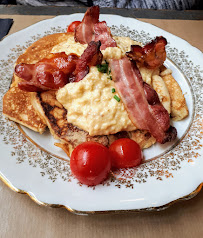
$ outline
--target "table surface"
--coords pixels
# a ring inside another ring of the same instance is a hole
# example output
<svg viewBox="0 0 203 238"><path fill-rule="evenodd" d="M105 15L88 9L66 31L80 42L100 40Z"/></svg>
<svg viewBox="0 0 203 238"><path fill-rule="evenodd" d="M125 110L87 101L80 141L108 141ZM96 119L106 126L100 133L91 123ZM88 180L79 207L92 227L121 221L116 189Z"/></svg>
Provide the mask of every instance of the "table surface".
<svg viewBox="0 0 203 238"><path fill-rule="evenodd" d="M48 238L57 237L105 237L117 238L124 237L148 237L152 238L157 237L196 237L194 238L203 237L203 228L202 224L203 218L203 190L193 199L176 203L169 208L163 211L157 212L129 213L120 215L105 215L79 216L72 214L64 209L58 209L43 207L38 205L31 200L28 196L19 194L12 191L0 180L0 215L1 219L0 226L0 237L4 237L8 238L12 237L50 237ZM202 19L198 14L188 18L186 13L174 20L167 11L168 17L163 17L162 12L154 14L152 19L148 16L150 12L145 11L148 18L141 18L140 20L153 24L184 39L194 46L203 51L203 45L202 41L203 37L203 21L193 19ZM47 15L48 11L46 7L44 16L42 11L36 15L36 9L32 12L28 7L24 16L22 11L15 7L10 10L0 7L0 18L14 18L14 23L9 33L11 34L39 21L45 19L51 18L57 14ZM75 12L79 11L78 8L74 8ZM71 9L67 8L67 14ZM59 11L56 7L54 11ZM111 11L115 14L115 9ZM112 10L107 9L108 13ZM120 16L121 12L117 11Z"/></svg>

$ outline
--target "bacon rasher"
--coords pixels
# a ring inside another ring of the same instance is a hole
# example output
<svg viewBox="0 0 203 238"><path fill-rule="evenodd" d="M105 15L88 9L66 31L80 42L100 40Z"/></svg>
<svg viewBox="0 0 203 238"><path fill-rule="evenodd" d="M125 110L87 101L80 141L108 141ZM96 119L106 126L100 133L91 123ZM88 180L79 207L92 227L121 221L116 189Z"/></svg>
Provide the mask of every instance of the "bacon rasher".
<svg viewBox="0 0 203 238"><path fill-rule="evenodd" d="M78 56L74 54L66 55L64 52L60 53L50 54L49 58L42 59L42 60L35 64L27 64L23 63L16 65L15 70L15 74L19 77L25 81L18 83L18 86L21 90L33 92L34 91L39 91L56 90L62 87L69 82L69 77L76 67L76 63L78 59Z"/></svg>
<svg viewBox="0 0 203 238"><path fill-rule="evenodd" d="M83 79L89 72L89 67L101 64L103 55L100 50L101 45L100 41L96 42L91 41L88 46L80 57L74 54L66 55L64 52L60 53L50 54L49 58L42 59L42 60L35 64L27 64L23 63L16 65L15 70L15 74L19 77L25 81L18 83L18 87L22 90L32 92L38 92L50 90L56 90L64 86L70 82L77 82Z"/></svg>
<svg viewBox="0 0 203 238"><path fill-rule="evenodd" d="M86 12L80 25L76 27L75 32L75 40L76 42L80 42L82 44L88 44L89 42L94 40L94 25L99 22L99 6L95 6L88 8Z"/></svg>
<svg viewBox="0 0 203 238"><path fill-rule="evenodd" d="M128 113L129 117L135 126L140 129L148 130L155 138L158 142L163 144L176 138L177 133L175 128L170 125L170 121L169 114L160 102L157 93L150 86L143 81L140 73L135 63L130 61L127 57L117 60L114 59L110 60L110 66L112 74L112 78L115 82L116 90L121 98Z"/></svg>
<svg viewBox="0 0 203 238"><path fill-rule="evenodd" d="M164 37L160 36L161 37L156 37L153 41L147 44L143 47L142 47L138 45L131 45L131 51L126 53L127 56L131 59L137 62L139 65L144 66L150 69L153 69L161 66L164 62L166 58L166 54L165 47L167 43L167 41Z"/></svg>
<svg viewBox="0 0 203 238"><path fill-rule="evenodd" d="M89 72L89 68L90 66L94 66L100 64L101 64L103 56L100 50L101 43L100 41L96 42L92 41L88 44L88 46L80 57L78 61L77 60L76 68L71 77L71 82L77 82L83 79Z"/></svg>
<svg viewBox="0 0 203 238"><path fill-rule="evenodd" d="M104 50L108 47L115 47L117 46L116 41L112 38L110 29L107 25L105 21L101 21L103 22L100 22L94 25L94 31L95 37L95 41L101 41L101 48L99 49Z"/></svg>
<svg viewBox="0 0 203 238"><path fill-rule="evenodd" d="M103 50L107 48L108 47L116 47L117 45L115 41L111 36L111 32L105 21L101 22L99 22L99 6L94 6L89 8L88 8L80 25L78 25L75 29L75 40L76 42L80 42L82 44L87 44L92 41L101 41L101 50Z"/></svg>

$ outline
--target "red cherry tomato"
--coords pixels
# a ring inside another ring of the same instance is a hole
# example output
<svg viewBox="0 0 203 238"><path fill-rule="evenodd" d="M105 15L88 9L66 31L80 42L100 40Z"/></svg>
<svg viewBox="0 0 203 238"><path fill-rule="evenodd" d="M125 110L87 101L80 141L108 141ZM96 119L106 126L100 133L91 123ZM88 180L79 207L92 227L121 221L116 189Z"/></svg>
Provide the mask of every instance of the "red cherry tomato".
<svg viewBox="0 0 203 238"><path fill-rule="evenodd" d="M92 186L100 183L105 179L106 179L110 170L111 166L111 161L109 149L104 146L103 145L96 142L84 142L76 147L73 151L70 160L70 166L71 170L74 175L81 183Z"/></svg>
<svg viewBox="0 0 203 238"><path fill-rule="evenodd" d="M141 162L142 157L142 153L139 145L134 141L130 139L126 138L122 138L115 141L111 144L109 148L111 155L112 163L112 167L115 168L128 168L136 166L140 164Z"/></svg>
<svg viewBox="0 0 203 238"><path fill-rule="evenodd" d="M80 21L76 21L72 22L69 26L68 25L67 32L74 32L75 28L82 22Z"/></svg>

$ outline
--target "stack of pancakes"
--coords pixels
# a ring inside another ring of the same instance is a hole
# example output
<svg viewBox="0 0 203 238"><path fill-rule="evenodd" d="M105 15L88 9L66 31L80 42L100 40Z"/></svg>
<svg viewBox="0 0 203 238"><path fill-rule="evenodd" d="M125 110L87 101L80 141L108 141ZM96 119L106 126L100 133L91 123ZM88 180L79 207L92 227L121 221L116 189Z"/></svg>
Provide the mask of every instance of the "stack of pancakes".
<svg viewBox="0 0 203 238"><path fill-rule="evenodd" d="M95 141L101 143L106 146L108 146L114 141L120 138L129 138L134 140L139 144L142 149L147 148L156 142L149 132L141 130L137 130L129 132L123 131L112 135L90 136L89 133L79 128L68 122L67 117L67 110L56 100L55 91L37 92L28 92L20 90L17 85L20 80L14 73L13 81L9 90L4 96L3 101L3 114L10 119L27 127L37 132L42 133L44 132L47 126L55 139L59 139L62 143L56 143L56 145L62 148L70 156L75 147L85 141ZM47 57L51 52L53 47L58 44L67 40L73 33L58 33L44 37L32 44L17 60L16 64L24 63L33 64L37 63L40 60ZM184 118L188 115L188 111L185 100L180 87L171 74L172 73L166 73L167 71L163 66L160 74L167 87L170 97L170 115L175 120L180 120ZM168 97L163 97L161 102L167 104Z"/></svg>

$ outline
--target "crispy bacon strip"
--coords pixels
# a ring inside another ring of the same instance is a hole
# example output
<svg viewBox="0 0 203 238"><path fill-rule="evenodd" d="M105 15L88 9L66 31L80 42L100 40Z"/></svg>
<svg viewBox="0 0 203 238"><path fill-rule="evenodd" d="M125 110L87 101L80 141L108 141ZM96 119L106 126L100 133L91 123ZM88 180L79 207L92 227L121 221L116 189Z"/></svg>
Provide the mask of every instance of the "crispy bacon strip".
<svg viewBox="0 0 203 238"><path fill-rule="evenodd" d="M15 74L19 77L24 80L17 85L21 90L33 92L34 91L39 91L56 90L62 87L69 82L69 78L70 74L74 71L76 67L76 63L78 59L78 56L74 54L66 55L63 51L62 53L50 54L49 58L42 59L42 60L35 64L27 64L23 63L16 65L15 70Z"/></svg>
<svg viewBox="0 0 203 238"><path fill-rule="evenodd" d="M164 62L166 58L166 54L165 47L167 43L166 39L164 37L160 36L161 37L156 37L156 39L142 47L138 45L132 45L131 47L131 51L126 53L126 54L129 58L133 60L142 66L143 65L148 68L151 69L153 69L161 66Z"/></svg>
<svg viewBox="0 0 203 238"><path fill-rule="evenodd" d="M92 41L88 44L88 46L80 57L78 61L77 60L76 68L72 76L72 80L71 81L77 82L83 79L89 72L89 66L94 66L100 64L101 64L103 56L100 50L101 43L100 41L96 42Z"/></svg>
<svg viewBox="0 0 203 238"><path fill-rule="evenodd" d="M75 29L75 40L76 42L80 42L82 44L87 44L92 41L94 40L94 24L98 23L99 21L99 6L95 6L88 8L80 25L78 25Z"/></svg>
<svg viewBox="0 0 203 238"><path fill-rule="evenodd" d="M94 66L98 64L101 64L103 55L100 50L101 43L100 41L96 42L93 41L88 44L88 46L80 57L74 54L66 55L64 52L60 53L52 54L47 58L43 59L35 64L20 64L15 67L15 74L24 80L17 85L22 90L32 92L38 92L50 90L56 90L64 86L70 82L77 82L83 79L89 72L89 66Z"/></svg>
<svg viewBox="0 0 203 238"><path fill-rule="evenodd" d="M147 84L143 82L141 75L135 63L130 61L127 57L125 57L119 60L110 60L110 66L112 74L112 78L115 82L116 90L121 98L127 111L130 118L133 123L137 128L147 130L154 136L159 143L165 143L172 140L176 138L176 129L170 126L170 121L168 113L162 105L159 100L157 93Z"/></svg>
<svg viewBox="0 0 203 238"><path fill-rule="evenodd" d="M107 25L105 21L97 23L94 26L95 41L101 41L101 48L99 49L104 50L108 47L115 47L117 46L116 41L112 38L110 29Z"/></svg>
<svg viewBox="0 0 203 238"><path fill-rule="evenodd" d="M80 42L82 44L87 44L92 41L101 41L101 50L103 50L107 48L108 47L116 47L117 45L115 41L111 36L111 32L105 21L101 22L99 22L99 6L94 6L89 8L88 8L80 25L78 25L75 29L75 40L76 42Z"/></svg>

